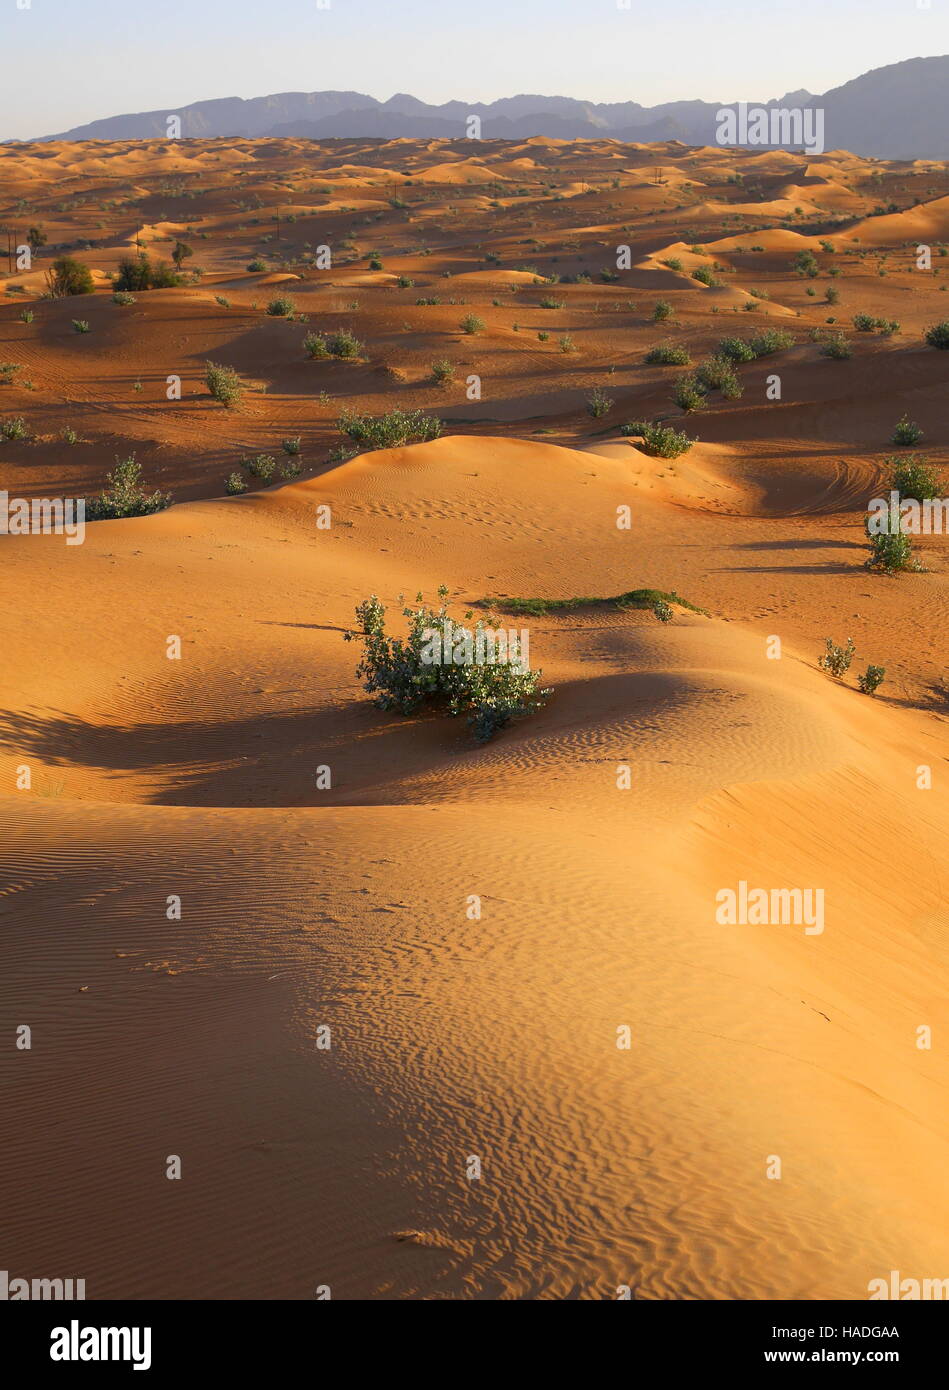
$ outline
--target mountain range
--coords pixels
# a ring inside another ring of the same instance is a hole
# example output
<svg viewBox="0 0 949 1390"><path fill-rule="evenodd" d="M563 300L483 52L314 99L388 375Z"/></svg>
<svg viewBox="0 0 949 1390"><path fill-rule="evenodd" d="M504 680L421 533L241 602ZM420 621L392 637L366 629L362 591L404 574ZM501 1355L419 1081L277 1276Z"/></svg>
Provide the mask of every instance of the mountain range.
<svg viewBox="0 0 949 1390"><path fill-rule="evenodd" d="M485 103L456 100L433 106L404 93L383 101L354 91L284 92L250 99L235 97L196 102L179 108L113 116L38 139L42 141L121 140L167 138L169 114L179 116L181 138L245 137L250 138L456 138L465 134L470 116L481 118L480 138L523 140L537 135L568 140L612 138L624 142L649 142L676 139L692 145L716 144L717 112L726 104L687 99L648 107L635 102L601 103L558 96L520 95ZM858 155L888 159L949 158L949 56L915 58L873 70L819 96L802 89L757 105L766 108L816 108L824 111L824 148L844 148Z"/></svg>

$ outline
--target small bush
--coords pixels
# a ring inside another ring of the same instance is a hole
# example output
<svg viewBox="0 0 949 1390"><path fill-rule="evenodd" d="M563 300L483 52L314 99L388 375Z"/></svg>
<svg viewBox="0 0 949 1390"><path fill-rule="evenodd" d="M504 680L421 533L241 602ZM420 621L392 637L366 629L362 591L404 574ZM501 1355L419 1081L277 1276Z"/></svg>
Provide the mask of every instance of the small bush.
<svg viewBox="0 0 949 1390"><path fill-rule="evenodd" d="M331 355L337 359L348 360L356 359L362 356L364 351L364 345L347 329L338 329L327 341L327 347Z"/></svg>
<svg viewBox="0 0 949 1390"><path fill-rule="evenodd" d="M504 661L457 660L458 655L491 649L491 629L482 618L472 629L453 622L446 605L447 589L438 590L442 601L438 610L426 606L418 594L415 608L402 607L409 628L405 638L389 636L386 630L386 608L374 594L356 608L357 629L345 635L345 639L363 642L363 652L356 671L368 693L375 695L377 708L411 714L428 701L451 717L465 714L477 740L484 742L511 721L541 709L552 690L539 688L541 672L522 667L520 650L515 640L508 643ZM451 657L446 661L435 658L445 646Z"/></svg>
<svg viewBox="0 0 949 1390"><path fill-rule="evenodd" d="M407 412L395 410L381 417L362 416L346 411L337 422L340 432L347 435L357 445L371 450L398 447L416 443L427 442L439 437L442 429L442 421L419 410Z"/></svg>
<svg viewBox="0 0 949 1390"><path fill-rule="evenodd" d="M904 413L895 427L891 442L898 445L909 446L916 444L922 439L923 429L915 422L911 422Z"/></svg>
<svg viewBox="0 0 949 1390"><path fill-rule="evenodd" d="M21 364L10 362L0 362L0 385L10 385L13 381L16 373L22 370Z"/></svg>
<svg viewBox="0 0 949 1390"><path fill-rule="evenodd" d="M877 320L871 315L861 313L854 316L852 321L855 329L860 332L873 332L876 327Z"/></svg>
<svg viewBox="0 0 949 1390"><path fill-rule="evenodd" d="M900 494L901 498L913 499L921 502L941 496L940 482L934 469L925 456L912 454L901 458L897 456L888 456L883 461L892 468L889 486Z"/></svg>
<svg viewBox="0 0 949 1390"><path fill-rule="evenodd" d="M727 337L720 341L717 354L734 362L747 362L755 360L756 354L754 349L749 341L738 337Z"/></svg>
<svg viewBox="0 0 949 1390"><path fill-rule="evenodd" d="M673 307L671 303L664 300L656 301L652 316L654 321L658 322L665 321L671 318L673 313Z"/></svg>
<svg viewBox="0 0 949 1390"><path fill-rule="evenodd" d="M432 363L432 378L435 383L440 384L447 384L454 380L455 374L455 367L453 363L445 358Z"/></svg>
<svg viewBox="0 0 949 1390"><path fill-rule="evenodd" d="M925 337L926 344L939 349L949 349L949 320L938 323L927 330Z"/></svg>
<svg viewBox="0 0 949 1390"><path fill-rule="evenodd" d="M247 265L247 271L253 273L262 273L267 271L267 264L262 260L257 258Z"/></svg>
<svg viewBox="0 0 949 1390"><path fill-rule="evenodd" d="M73 319L72 323L74 330L77 334L87 334L91 332L91 327L88 321Z"/></svg>
<svg viewBox="0 0 949 1390"><path fill-rule="evenodd" d="M215 302L222 307L227 308L231 307L231 301L228 297L221 295L215 295Z"/></svg>
<svg viewBox="0 0 949 1390"><path fill-rule="evenodd" d="M463 332L468 335L476 334L485 328L485 322L477 316L473 314L467 314L461 321L460 326Z"/></svg>
<svg viewBox="0 0 949 1390"><path fill-rule="evenodd" d="M696 374L684 374L677 379L675 383L672 397L675 403L687 412L693 412L703 408L706 403L706 389Z"/></svg>
<svg viewBox="0 0 949 1390"><path fill-rule="evenodd" d="M20 312L19 320L26 325L33 323L35 316L35 312L29 309L25 309Z"/></svg>
<svg viewBox="0 0 949 1390"><path fill-rule="evenodd" d="M233 368L208 361L206 365L206 383L209 391L213 398L228 408L235 406L240 402L245 386L236 370Z"/></svg>
<svg viewBox="0 0 949 1390"><path fill-rule="evenodd" d="M624 425L620 433L629 436L641 436L643 441L642 450L650 456L671 459L675 459L688 451L696 440L670 426L655 422L640 421Z"/></svg>
<svg viewBox="0 0 949 1390"><path fill-rule="evenodd" d="M866 562L866 568L888 574L910 571L918 572L921 567L919 561L914 558L911 536L899 530L890 532L868 536L871 554Z"/></svg>
<svg viewBox="0 0 949 1390"><path fill-rule="evenodd" d="M324 336L316 333L310 333L303 339L303 346L307 356L311 359L329 358L331 354Z"/></svg>
<svg viewBox="0 0 949 1390"><path fill-rule="evenodd" d="M296 313L296 308L295 303L292 298L286 297L277 297L268 302L266 310L267 315L274 317L282 317L293 319Z"/></svg>
<svg viewBox="0 0 949 1390"><path fill-rule="evenodd" d="M137 302L135 295L126 291L115 291L112 296L112 302L118 305L125 306L130 306Z"/></svg>
<svg viewBox="0 0 949 1390"><path fill-rule="evenodd" d="M71 446L76 444L79 440L79 436L76 430L69 426L65 426L61 432L60 437L64 443Z"/></svg>
<svg viewBox="0 0 949 1390"><path fill-rule="evenodd" d="M836 334L829 336L820 349L821 355L836 360L849 359L852 355L852 350L849 343L842 336Z"/></svg>
<svg viewBox="0 0 949 1390"><path fill-rule="evenodd" d="M611 398L607 397L600 387L595 387L587 400L587 411L594 418L602 418L612 409L614 402Z"/></svg>
<svg viewBox="0 0 949 1390"><path fill-rule="evenodd" d="M849 636L844 647L837 644L830 638L825 639L825 653L819 658L819 666L837 678L842 678L849 668L855 653L855 645Z"/></svg>
<svg viewBox="0 0 949 1390"><path fill-rule="evenodd" d="M729 359L723 356L714 355L702 362L698 368L697 374L701 384L709 390L718 390L727 399L738 399L742 394L742 385Z"/></svg>
<svg viewBox="0 0 949 1390"><path fill-rule="evenodd" d="M757 332L751 339L749 344L756 358L767 356L791 348L794 344L793 336L787 332L775 329L768 329Z"/></svg>
<svg viewBox="0 0 949 1390"><path fill-rule="evenodd" d="M152 514L168 507L172 502L171 494L162 494L159 490L147 495L141 487L141 467L133 455L123 461L116 456L116 467L107 477L108 488L97 497L86 499L85 514L89 521L134 517Z"/></svg>
<svg viewBox="0 0 949 1390"><path fill-rule="evenodd" d="M691 278L709 287L720 287L723 282L714 276L711 270L706 267L699 267L691 272Z"/></svg>
<svg viewBox="0 0 949 1390"><path fill-rule="evenodd" d="M558 345L561 352L565 354L570 354L576 351L574 341L570 335L563 335L558 340Z"/></svg>
<svg viewBox="0 0 949 1390"><path fill-rule="evenodd" d="M92 293L95 287L93 275L88 267L72 258L64 257L55 261L45 274L48 295L52 298L68 297Z"/></svg>
<svg viewBox="0 0 949 1390"><path fill-rule="evenodd" d="M241 464L251 476L264 481L270 481L276 469L276 460L272 455L260 454L252 457L242 459Z"/></svg>
<svg viewBox="0 0 949 1390"><path fill-rule="evenodd" d="M247 491L247 484L239 472L233 471L225 481L225 486L226 492L230 495L238 495Z"/></svg>
<svg viewBox="0 0 949 1390"><path fill-rule="evenodd" d="M0 436L9 441L21 441L30 438L29 429L23 417L14 417L0 422Z"/></svg>
<svg viewBox="0 0 949 1390"><path fill-rule="evenodd" d="M868 664L866 672L858 676L858 683L860 690L864 693L872 696L882 683L885 676L886 668L879 666Z"/></svg>
<svg viewBox="0 0 949 1390"><path fill-rule="evenodd" d="M669 604L663 599L657 599L653 605L653 613L657 620L663 623L669 622L673 620L674 614L673 610Z"/></svg>
<svg viewBox="0 0 949 1390"><path fill-rule="evenodd" d="M686 366L690 364L691 359L687 348L683 345L675 344L667 341L659 344L652 348L646 355L645 360L647 364L656 365L669 365Z"/></svg>
<svg viewBox="0 0 949 1390"><path fill-rule="evenodd" d="M291 437L287 438L282 441L282 447L285 453L289 456L298 456L301 452L301 437Z"/></svg>

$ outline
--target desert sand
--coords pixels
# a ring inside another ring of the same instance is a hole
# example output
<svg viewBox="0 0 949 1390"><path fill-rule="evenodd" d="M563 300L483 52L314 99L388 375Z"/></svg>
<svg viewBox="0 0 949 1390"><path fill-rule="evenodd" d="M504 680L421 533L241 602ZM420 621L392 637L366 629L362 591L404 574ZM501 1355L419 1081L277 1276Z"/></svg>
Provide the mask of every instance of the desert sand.
<svg viewBox="0 0 949 1390"><path fill-rule="evenodd" d="M17 226L36 221L100 276L95 295L43 301L43 269L1 277L0 358L23 368L0 392L0 418L25 417L30 437L0 443L0 487L25 497L90 495L130 451L176 504L152 516L90 524L81 547L54 535L0 536L5 594L0 753L4 1029L31 1027L31 1050L5 1049L4 1265L15 1273L85 1277L88 1298L281 1298L468 1299L591 1298L863 1299L872 1278L949 1273L945 1022L949 991L946 539L921 537L922 573L885 577L865 570L864 507L884 483L891 430L904 413L920 423L931 462L947 464L946 358L922 337L947 311L938 242L949 237L949 176L940 165L593 142L224 141L0 147L0 205ZM613 604L516 618L553 693L544 709L478 746L462 721L378 711L356 680L352 612L372 592L389 605L443 584L460 613L485 600L617 595L644 586L682 595L671 622ZM744 393L687 416L669 402L676 369L643 361L660 339L687 344L695 362L723 337L771 326L794 335L789 351L739 366ZM717 923L716 892L740 883L824 889L826 929ZM437 413L446 431L434 442L335 458L343 409L378 415L397 408ZM182 236L204 275L116 306L107 277L138 235L156 256ZM301 436L301 477L225 497L224 480L245 453L278 454L284 437ZM874 698L818 669L828 635L888 672ZM699 439L680 459L652 458L620 425L661 415ZM367 346L359 361L307 361L302 336L345 326ZM203 387L204 360L228 363L259 388L227 411ZM808 334L834 317L854 352L828 361ZM890 338L853 330L859 312L900 321ZM268 298L286 291L308 324L266 315ZM352 247L315 271L305 244ZM603 281L619 244L631 246L631 268ZM801 249L818 257L816 280L790 268ZM433 384L432 360L454 361L456 381ZM600 419L584 403L597 386L614 402ZM690 271L717 263L722 286L705 287ZM933 271L915 269L916 245L932 242ZM486 326L470 337L457 326L472 311ZM182 400L165 398L168 374L182 376ZM770 373L782 375L782 400L766 399Z"/></svg>

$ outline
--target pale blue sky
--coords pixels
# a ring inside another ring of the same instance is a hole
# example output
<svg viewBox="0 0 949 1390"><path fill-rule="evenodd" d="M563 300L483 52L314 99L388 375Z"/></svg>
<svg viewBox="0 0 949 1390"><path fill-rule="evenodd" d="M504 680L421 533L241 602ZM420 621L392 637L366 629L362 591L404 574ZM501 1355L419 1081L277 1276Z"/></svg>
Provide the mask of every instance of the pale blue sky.
<svg viewBox="0 0 949 1390"><path fill-rule="evenodd" d="M330 9L318 9L317 0L163 0L147 6L116 0L0 0L0 138L37 136L127 111L174 110L195 100L296 90L354 89L384 99L401 90L428 101L487 100L522 92L654 103L681 98L715 100L768 99L802 86L819 93L875 67L909 58L949 53L949 0L860 0L631 0L627 11L614 0L330 0Z"/></svg>

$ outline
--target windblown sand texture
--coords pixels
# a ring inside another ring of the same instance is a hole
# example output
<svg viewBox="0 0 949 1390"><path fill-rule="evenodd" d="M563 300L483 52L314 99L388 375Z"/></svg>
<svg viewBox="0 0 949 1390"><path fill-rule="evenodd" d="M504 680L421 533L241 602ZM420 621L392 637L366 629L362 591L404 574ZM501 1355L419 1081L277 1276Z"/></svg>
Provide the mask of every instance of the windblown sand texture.
<svg viewBox="0 0 949 1390"><path fill-rule="evenodd" d="M0 275L0 358L22 368L0 391L0 420L24 416L30 438L0 442L0 488L20 497L87 496L129 452L177 504L153 517L91 524L81 547L54 536L0 536L5 603L0 692L1 1009L4 1092L3 1265L16 1274L85 1277L88 1298L355 1298L612 1298L627 1284L636 1298L862 1299L873 1277L949 1275L947 1065L947 562L944 536L916 542L926 572L886 578L865 570L864 508L885 484L892 429L904 413L921 425L930 462L948 464L947 355L925 345L925 329L949 315L949 179L945 165L602 143L231 140L0 147L0 221L43 228L97 273L94 296L42 300L49 247L30 273ZM484 598L607 596L649 586L692 602L663 625L647 610L584 608L518 619L554 693L544 710L479 747L460 721L379 712L354 677L353 608L372 592L390 606L443 584L460 614ZM680 368L646 364L648 349L668 338L702 360L726 334L788 330L792 349L737 367L745 392L687 417L669 399ZM738 884L825 889L826 928L716 924L714 895ZM340 412L423 409L446 422L442 439L333 462ZM180 237L194 248L184 285L113 304L108 276L139 239L158 258ZM301 478L227 498L223 481L241 459L301 437ZM700 440L678 460L649 457L619 426L662 414ZM253 387L234 411L213 402L202 381L208 358L235 367ZM344 327L366 345L358 361L307 360L302 337ZM857 642L855 667L841 683L817 668L826 637ZM854 352L830 361L808 335L834 317ZM859 312L900 322L892 337L854 331ZM868 660L888 671L874 699L855 688ZM307 323L266 314L274 294L290 294ZM792 269L801 249L817 255L817 279ZM585 403L598 386L614 404L596 419ZM431 380L438 359L455 364L453 382ZM918 243L932 246L932 270L916 269ZM319 245L333 248L332 268L312 266ZM625 244L631 267L604 279ZM717 263L718 288L691 278Z"/></svg>

